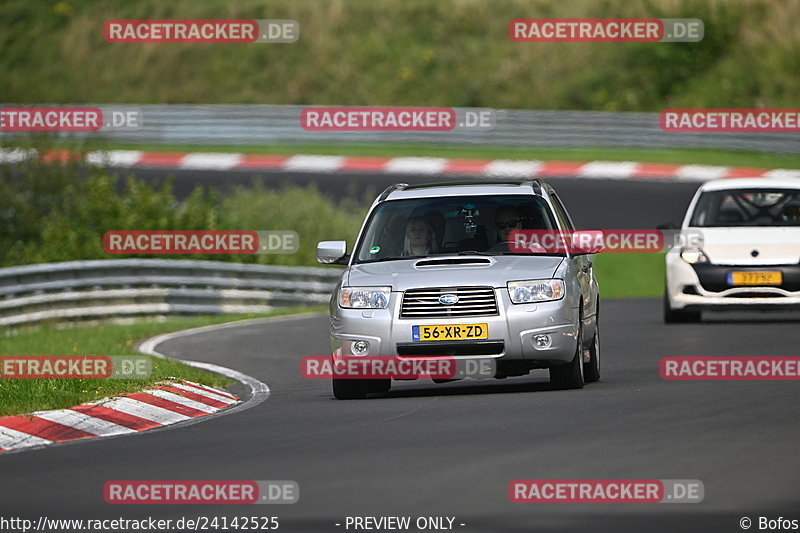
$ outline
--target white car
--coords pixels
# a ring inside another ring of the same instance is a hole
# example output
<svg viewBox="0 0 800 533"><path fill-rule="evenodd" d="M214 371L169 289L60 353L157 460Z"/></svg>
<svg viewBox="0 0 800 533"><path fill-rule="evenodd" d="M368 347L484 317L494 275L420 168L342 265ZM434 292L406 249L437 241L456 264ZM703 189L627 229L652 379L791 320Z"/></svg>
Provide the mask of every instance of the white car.
<svg viewBox="0 0 800 533"><path fill-rule="evenodd" d="M709 181L699 189L690 204L681 227L681 231L700 233L703 242L698 246L681 246L673 248L666 256L666 286L664 300L664 322L699 322L702 310L737 309L800 309L800 179L784 178L744 178Z"/></svg>

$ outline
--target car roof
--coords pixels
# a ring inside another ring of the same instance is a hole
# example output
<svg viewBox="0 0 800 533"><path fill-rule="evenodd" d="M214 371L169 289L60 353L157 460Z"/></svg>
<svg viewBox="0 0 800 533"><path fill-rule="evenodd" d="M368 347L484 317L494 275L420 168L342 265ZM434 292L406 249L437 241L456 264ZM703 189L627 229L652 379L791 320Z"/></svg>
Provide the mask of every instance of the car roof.
<svg viewBox="0 0 800 533"><path fill-rule="evenodd" d="M734 178L732 179L720 179L707 182L699 189L702 191L710 191L740 189L800 189L800 178Z"/></svg>
<svg viewBox="0 0 800 533"><path fill-rule="evenodd" d="M380 200L399 200L403 199L471 195L541 195L544 184L541 180L528 179L516 181L477 181L421 184L417 185L396 184L388 188L381 196Z"/></svg>

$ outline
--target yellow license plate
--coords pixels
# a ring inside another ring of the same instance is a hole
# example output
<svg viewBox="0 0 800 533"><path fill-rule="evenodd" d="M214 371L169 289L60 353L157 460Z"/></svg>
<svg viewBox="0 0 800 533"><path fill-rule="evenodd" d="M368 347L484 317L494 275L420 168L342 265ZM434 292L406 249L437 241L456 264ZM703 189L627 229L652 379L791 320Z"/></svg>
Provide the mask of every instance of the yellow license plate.
<svg viewBox="0 0 800 533"><path fill-rule="evenodd" d="M782 282L782 272L778 271L754 271L746 272L741 271L737 272L730 272L728 275L728 284L734 286L751 286L780 285Z"/></svg>
<svg viewBox="0 0 800 533"><path fill-rule="evenodd" d="M480 323L478 324L433 325L418 325L412 326L412 337L413 341L444 341L455 340L488 339L488 323Z"/></svg>

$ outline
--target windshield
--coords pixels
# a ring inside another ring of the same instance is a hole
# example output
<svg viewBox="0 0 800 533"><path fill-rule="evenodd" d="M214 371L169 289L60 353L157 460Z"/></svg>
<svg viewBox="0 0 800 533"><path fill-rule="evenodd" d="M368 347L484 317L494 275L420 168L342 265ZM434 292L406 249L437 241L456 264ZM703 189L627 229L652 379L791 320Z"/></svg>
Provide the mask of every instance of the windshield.
<svg viewBox="0 0 800 533"><path fill-rule="evenodd" d="M701 194L689 225L693 227L713 227L746 226L757 227L800 226L800 190L782 189L769 190L763 189L738 189L734 190L711 191Z"/></svg>
<svg viewBox="0 0 800 533"><path fill-rule="evenodd" d="M530 195L499 195L495 196L475 196L441 197L388 201L378 205L373 212L355 254L355 263L463 253L474 253L492 255L531 255L512 252L507 244L511 239L510 235L513 230L536 230L557 229L548 205L541 197Z"/></svg>

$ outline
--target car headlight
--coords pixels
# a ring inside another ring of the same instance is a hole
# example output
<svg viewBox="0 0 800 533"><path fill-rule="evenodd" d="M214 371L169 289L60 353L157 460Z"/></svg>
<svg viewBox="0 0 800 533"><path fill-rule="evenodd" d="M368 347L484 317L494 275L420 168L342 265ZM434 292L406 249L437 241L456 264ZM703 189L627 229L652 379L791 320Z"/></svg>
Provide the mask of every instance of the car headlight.
<svg viewBox="0 0 800 533"><path fill-rule="evenodd" d="M391 287L342 287L339 292L338 299L340 307L345 308L380 309L385 309L388 305L391 292Z"/></svg>
<svg viewBox="0 0 800 533"><path fill-rule="evenodd" d="M507 285L511 300L514 304L541 302L557 300L561 299L565 293L565 285L563 280L559 279L548 279L546 280L536 280L508 282Z"/></svg>
<svg viewBox="0 0 800 533"><path fill-rule="evenodd" d="M705 263L709 263L710 261L703 251L699 248L682 248L680 253L680 257L686 262L690 264Z"/></svg>

